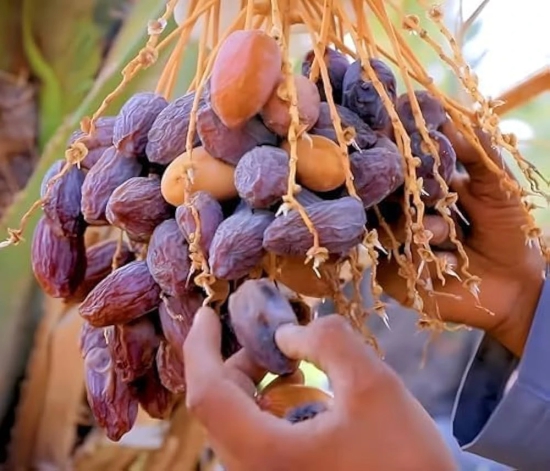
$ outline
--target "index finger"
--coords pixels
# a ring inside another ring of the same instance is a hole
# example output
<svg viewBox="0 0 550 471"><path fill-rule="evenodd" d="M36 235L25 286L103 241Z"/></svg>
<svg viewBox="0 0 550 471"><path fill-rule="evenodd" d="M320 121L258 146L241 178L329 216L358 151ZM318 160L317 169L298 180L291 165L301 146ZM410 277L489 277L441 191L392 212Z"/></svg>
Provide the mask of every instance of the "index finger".
<svg viewBox="0 0 550 471"><path fill-rule="evenodd" d="M211 308L202 308L196 313L193 325L184 344L185 374L187 387L186 402L188 408L207 430L214 440L236 453L245 453L251 439L261 444L262 440L269 442L279 426L277 419L259 409L253 399L227 375L221 353L221 325L217 314Z"/></svg>
<svg viewBox="0 0 550 471"><path fill-rule="evenodd" d="M448 120L442 127L441 131L450 141L456 153L457 160L462 163L473 181L482 179L484 183L492 182L497 184L506 175L514 180L514 177L506 165L500 151L502 150L492 145L490 136L480 129L475 129L475 145L458 130L452 121Z"/></svg>

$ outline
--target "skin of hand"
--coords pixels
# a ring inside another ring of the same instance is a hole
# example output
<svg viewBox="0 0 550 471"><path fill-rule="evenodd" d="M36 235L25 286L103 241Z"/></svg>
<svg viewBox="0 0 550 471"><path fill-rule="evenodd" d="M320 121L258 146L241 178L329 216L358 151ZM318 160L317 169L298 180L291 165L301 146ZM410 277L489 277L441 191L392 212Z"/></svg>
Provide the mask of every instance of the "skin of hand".
<svg viewBox="0 0 550 471"><path fill-rule="evenodd" d="M276 342L286 356L309 361L327 373L333 387L334 401L330 408L309 420L293 424L259 409L254 399L255 385L266 373L251 363L243 349L224 363L220 354L221 328L217 314L209 308L200 308L184 346L187 391L186 398L188 409L205 428L211 445L228 471L284 471L288 470L315 471L358 471L373 470L396 471L457 470L452 457L435 425L421 406L406 389L398 377L375 353L341 316L334 315L316 319L306 327L289 325L281 326L276 333Z"/></svg>
<svg viewBox="0 0 550 471"><path fill-rule="evenodd" d="M432 283L435 291L442 295L428 296L424 290L419 289L426 311L430 314L438 313L444 321L466 325L484 330L515 354L521 357L544 282L545 261L538 247L527 245L522 227L528 222L519 197L507 195L500 185L501 175L495 173L488 168L479 153L449 122L443 126L443 133L449 138L455 149L458 161L464 166L466 173L455 173L449 189L458 193L458 204L471 226L462 234L461 241L469 258L469 272L481 279L479 297L479 304L458 279L447 275L444 287L431 270ZM404 305L411 305L406 298L406 289L403 278L398 275L398 267L396 262L384 260L381 256L378 276L379 283L388 294ZM435 250L440 243L449 243L449 227L442 217L429 215L424 218L424 226L433 236L430 243ZM491 145L489 137L477 131L478 139L490 158L511 177L510 171L504 165L499 151ZM462 259L457 252L441 251L436 255L445 257L456 267L455 272L464 280L460 270ZM394 227L397 233L402 232L402 228Z"/></svg>

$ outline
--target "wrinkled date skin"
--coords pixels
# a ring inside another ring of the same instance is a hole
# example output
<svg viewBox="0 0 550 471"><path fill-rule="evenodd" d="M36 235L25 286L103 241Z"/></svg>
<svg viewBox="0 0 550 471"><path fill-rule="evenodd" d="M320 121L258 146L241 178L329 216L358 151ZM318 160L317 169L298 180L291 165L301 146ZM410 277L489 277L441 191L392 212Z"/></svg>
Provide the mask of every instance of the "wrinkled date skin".
<svg viewBox="0 0 550 471"><path fill-rule="evenodd" d="M95 287L84 300L79 309L80 315L93 326L100 327L129 322L138 318L156 309L160 303L160 288L151 275L145 261L134 261L115 270Z"/></svg>
<svg viewBox="0 0 550 471"><path fill-rule="evenodd" d="M44 215L38 222L34 232L31 248L31 263L36 280L45 293L55 298L68 298L78 287L84 277L86 269L86 254L83 236L68 238L58 235L49 223Z"/></svg>
<svg viewBox="0 0 550 471"><path fill-rule="evenodd" d="M68 146L74 144L78 139L86 146L89 151L101 147L107 147L112 145L113 137L113 131L116 119L116 116L107 116L103 117L99 117L95 123L95 130L93 134L89 135L81 130L80 129L72 133L68 141Z"/></svg>
<svg viewBox="0 0 550 471"><path fill-rule="evenodd" d="M242 156L247 152L259 145L276 145L278 140L276 135L269 130L265 126L259 119L255 117L246 122L244 126L232 129L226 127L221 121L210 106L205 106L199 110L197 117L197 131L204 148L212 157L219 159L233 166L237 165Z"/></svg>
<svg viewBox="0 0 550 471"><path fill-rule="evenodd" d="M388 128L391 124L390 118L381 98L372 81L368 77L366 69L363 69L360 58L349 65L344 77L343 86L343 105L355 113L369 125L372 129L381 130ZM390 68L382 61L378 59L370 59L370 64L375 74L384 87L390 100L394 103L397 99L396 92L396 80L394 75Z"/></svg>
<svg viewBox="0 0 550 471"><path fill-rule="evenodd" d="M259 146L246 153L239 162L236 168L234 178L236 187L240 197L244 200L253 208L268 208L280 200L287 191L289 172L289 157L286 151L279 148L271 146Z"/></svg>
<svg viewBox="0 0 550 471"><path fill-rule="evenodd" d="M275 332L282 324L299 324L292 307L287 299L282 295L273 282L265 279L247 280L229 297L228 306L231 322L238 340L252 360L272 373L278 375L290 374L297 369L299 362L288 358L284 355L275 343Z"/></svg>
<svg viewBox="0 0 550 471"><path fill-rule="evenodd" d="M62 176L54 181L52 181L48 192L48 182L61 171L65 163L64 161L58 161L52 165L42 183L41 192L41 197L45 199L42 206L45 215L53 229L60 235L67 237L77 237L83 234L86 227L81 211L82 187L85 175L79 168L73 166Z"/></svg>
<svg viewBox="0 0 550 471"><path fill-rule="evenodd" d="M404 183L404 176L402 158L401 154L397 151L393 152L388 149L379 147L376 147L359 152L355 152L350 155L350 169L354 177L354 185L358 195L361 199L365 208L369 208L379 203L398 188Z"/></svg>
<svg viewBox="0 0 550 471"><path fill-rule="evenodd" d="M135 177L128 180L118 187L110 197L106 209L106 218L112 225L125 231L131 239L137 242L147 242L158 225L173 216L173 209L164 199L161 192L161 182L160 177L153 175L148 177Z"/></svg>
<svg viewBox="0 0 550 471"><path fill-rule="evenodd" d="M185 376L184 361L181 354L170 344L166 342L161 342L156 357L156 362L159 378L162 385L168 390L175 394L183 394L186 389Z"/></svg>
<svg viewBox="0 0 550 471"><path fill-rule="evenodd" d="M422 195L422 199L426 205L430 207L435 205L444 195L439 182L437 180L433 169L435 162L434 156L432 155L428 146L423 140L420 132L411 133L411 150L413 155L421 159L421 165L416 170L417 177L423 178L423 186L426 193ZM456 153L451 143L445 135L436 131L430 131L429 135L439 155L440 163L438 170L439 175L449 184L452 178L456 164Z"/></svg>
<svg viewBox="0 0 550 471"><path fill-rule="evenodd" d="M366 149L374 146L377 140L377 135L356 113L340 105L336 105L336 109L340 118L342 130L345 131L349 128L353 128L352 135L356 145L361 149ZM319 118L309 133L315 135L319 135L338 143L338 139L328 103L321 103Z"/></svg>
<svg viewBox="0 0 550 471"><path fill-rule="evenodd" d="M149 416L156 419L164 420L170 417L178 398L179 397L163 386L161 382L156 368L151 368L145 376L133 383L134 389L134 394L142 408L146 411Z"/></svg>
<svg viewBox="0 0 550 471"><path fill-rule="evenodd" d="M195 314L202 305L205 298L201 293L190 292L180 296L172 297L164 296L159 308L159 317L163 334L167 341L174 349L183 361L183 345L191 328Z"/></svg>
<svg viewBox="0 0 550 471"><path fill-rule="evenodd" d="M147 262L151 275L160 287L164 294L171 296L175 296L183 294L187 292L191 286L189 283L190 263L188 246L175 220L170 219L161 223L154 231L149 244L147 255Z"/></svg>
<svg viewBox="0 0 550 471"><path fill-rule="evenodd" d="M260 263L263 253L262 242L264 232L274 219L274 215L266 211L252 211L247 207L241 207L231 216L222 222L216 232L210 248L209 264L213 275L218 278L229 280L236 280L245 276Z"/></svg>
<svg viewBox="0 0 550 471"><path fill-rule="evenodd" d="M196 226L196 221L193 212L193 208L197 213L200 224L200 235L199 246L202 253L207 257L216 230L223 220L223 213L222 206L208 193L204 191L199 191L190 196L189 202L179 206L176 210L175 218L179 228L188 243L191 244L195 236Z"/></svg>
<svg viewBox="0 0 550 471"><path fill-rule="evenodd" d="M140 92L131 97L121 109L114 126L113 135L113 144L124 156L131 157L136 157L142 155L145 151L148 138L148 134L153 124L160 112L168 106L168 102L161 96L155 93L149 92Z"/></svg>
<svg viewBox="0 0 550 471"><path fill-rule="evenodd" d="M87 394L88 402L97 424L103 429L110 440L117 441L125 434L132 429L137 417L138 407L138 401L134 396L129 385L123 382L116 372L108 348L92 348L85 357L84 363Z"/></svg>
<svg viewBox="0 0 550 471"><path fill-rule="evenodd" d="M81 328L80 332L79 343L79 347L83 360L94 348L107 348L107 344L105 332L107 330L104 328L100 328L92 326L89 322L84 321Z"/></svg>
<svg viewBox="0 0 550 471"><path fill-rule="evenodd" d="M336 200L326 201L312 204L305 209L313 225L318 230L320 246L325 247L331 254L346 254L361 241L364 235L366 216L362 202L352 197L344 197ZM278 216L265 232L263 245L265 249L278 255L304 255L313 246L313 237L297 211L292 210L287 215Z"/></svg>
<svg viewBox="0 0 550 471"><path fill-rule="evenodd" d="M335 104L341 104L342 100L342 87L345 74L349 66L349 62L344 54L334 49L326 47L324 55L324 59L327 66L330 85L332 89L332 93ZM303 75L309 78L313 62L315 58L315 53L312 49L307 54L302 64L301 69ZM316 83L322 101L328 101L325 92L323 80L319 71Z"/></svg>
<svg viewBox="0 0 550 471"><path fill-rule="evenodd" d="M446 122L447 118L445 110L440 102L432 95L428 91L422 90L416 90L415 95L427 128L430 132L438 129ZM408 93L404 93L398 97L396 104L396 111L407 133L411 134L418 130L412 109L411 101Z"/></svg>
<svg viewBox="0 0 550 471"><path fill-rule="evenodd" d="M145 375L154 363L156 352L159 345L159 338L155 331L155 325L145 316L132 322L108 327L106 331L107 341L109 347L116 371L122 381L127 382L133 381Z"/></svg>
<svg viewBox="0 0 550 471"><path fill-rule="evenodd" d="M97 243L88 248L86 252L86 256L87 264L84 278L75 293L72 294L70 300L73 302L82 302L86 297L97 285L100 282L112 272L113 257L117 256L115 262L117 267L123 266L134 260L134 255L124 240L119 246L118 241L109 240Z"/></svg>
<svg viewBox="0 0 550 471"><path fill-rule="evenodd" d="M100 226L109 224L105 214L106 209L109 199L116 188L132 177L139 177L143 170L142 165L134 159L128 159L123 157L114 147L110 147L101 157L95 166L90 169L86 175L82 187L82 201L81 210L87 223Z"/></svg>
<svg viewBox="0 0 550 471"><path fill-rule="evenodd" d="M110 146L104 147L99 147L89 151L84 159L80 163L81 167L86 170L91 169L99 160L106 150L108 150Z"/></svg>
<svg viewBox="0 0 550 471"><path fill-rule="evenodd" d="M148 140L145 151L149 162L166 166L172 162L176 157L186 151L186 143L193 102L195 98L195 92L192 91L168 104L158 115L153 124L148 134ZM193 139L193 147L201 146L201 142L199 137L196 132ZM199 110L204 104L204 97L199 98Z"/></svg>

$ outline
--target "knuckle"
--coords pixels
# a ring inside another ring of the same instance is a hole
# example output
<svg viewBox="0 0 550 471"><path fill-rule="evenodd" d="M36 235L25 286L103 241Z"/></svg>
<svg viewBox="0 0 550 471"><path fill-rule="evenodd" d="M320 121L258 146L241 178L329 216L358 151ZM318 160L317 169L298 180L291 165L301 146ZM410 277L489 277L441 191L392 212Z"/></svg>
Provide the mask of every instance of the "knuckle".
<svg viewBox="0 0 550 471"><path fill-rule="evenodd" d="M334 341L352 333L348 320L342 316L337 314L333 314L322 318L313 324L315 335L319 341Z"/></svg>

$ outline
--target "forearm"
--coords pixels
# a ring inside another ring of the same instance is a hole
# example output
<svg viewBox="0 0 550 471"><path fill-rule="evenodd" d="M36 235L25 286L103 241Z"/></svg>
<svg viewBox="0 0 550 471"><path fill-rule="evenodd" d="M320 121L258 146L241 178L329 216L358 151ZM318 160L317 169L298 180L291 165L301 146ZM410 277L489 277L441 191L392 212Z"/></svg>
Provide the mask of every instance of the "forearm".
<svg viewBox="0 0 550 471"><path fill-rule="evenodd" d="M453 428L455 437L461 446L466 450L516 468L533 471L550 469L550 373L548 367L550 360L550 281L546 280L528 335L521 361L499 342L486 336L483 340L464 379L456 404ZM506 383L517 366L519 378L505 395Z"/></svg>

